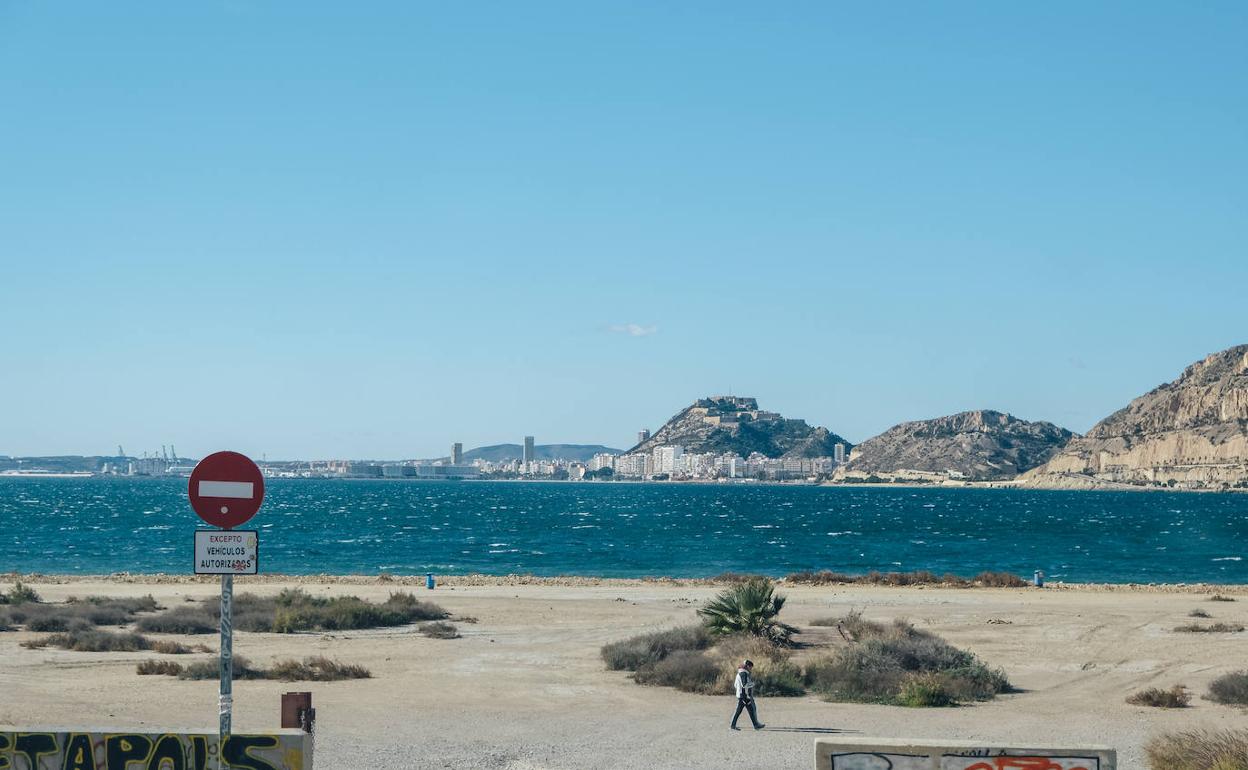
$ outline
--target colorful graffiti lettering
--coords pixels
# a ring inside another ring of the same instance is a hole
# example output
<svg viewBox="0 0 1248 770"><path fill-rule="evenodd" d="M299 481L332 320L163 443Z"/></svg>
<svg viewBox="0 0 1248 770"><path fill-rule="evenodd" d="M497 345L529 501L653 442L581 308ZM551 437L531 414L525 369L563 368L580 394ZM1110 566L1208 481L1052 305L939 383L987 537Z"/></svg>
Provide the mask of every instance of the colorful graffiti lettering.
<svg viewBox="0 0 1248 770"><path fill-rule="evenodd" d="M971 757L946 757L942 763L942 770L1099 770L1099 759L1084 757L1023 756Z"/></svg>
<svg viewBox="0 0 1248 770"><path fill-rule="evenodd" d="M218 739L215 735L163 733L100 733L70 732L0 732L0 770L217 770ZM231 735L221 749L221 770L312 770L312 742L310 736L297 731L271 735Z"/></svg>

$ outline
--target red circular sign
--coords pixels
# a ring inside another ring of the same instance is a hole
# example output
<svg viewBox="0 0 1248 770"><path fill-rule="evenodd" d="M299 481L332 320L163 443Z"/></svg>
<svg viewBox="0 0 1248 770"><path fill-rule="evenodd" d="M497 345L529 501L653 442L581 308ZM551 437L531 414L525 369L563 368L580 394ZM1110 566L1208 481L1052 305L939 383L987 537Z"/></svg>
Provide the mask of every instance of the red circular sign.
<svg viewBox="0 0 1248 770"><path fill-rule="evenodd" d="M188 486L188 494L191 506L198 515L208 524L226 529L237 527L251 519L261 507L264 495L264 479L260 470L253 461L244 455L229 451L222 451L207 456L198 463L191 474Z"/></svg>

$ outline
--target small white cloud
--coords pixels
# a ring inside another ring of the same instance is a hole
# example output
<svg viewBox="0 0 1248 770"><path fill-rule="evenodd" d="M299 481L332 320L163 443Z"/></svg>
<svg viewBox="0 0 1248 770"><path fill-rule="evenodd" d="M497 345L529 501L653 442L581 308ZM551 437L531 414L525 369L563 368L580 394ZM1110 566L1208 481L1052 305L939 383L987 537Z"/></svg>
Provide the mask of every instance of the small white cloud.
<svg viewBox="0 0 1248 770"><path fill-rule="evenodd" d="M609 332L617 334L623 334L634 337L643 337L652 335L658 333L658 327L653 325L646 326L634 323L629 323L625 324L611 324L606 328Z"/></svg>

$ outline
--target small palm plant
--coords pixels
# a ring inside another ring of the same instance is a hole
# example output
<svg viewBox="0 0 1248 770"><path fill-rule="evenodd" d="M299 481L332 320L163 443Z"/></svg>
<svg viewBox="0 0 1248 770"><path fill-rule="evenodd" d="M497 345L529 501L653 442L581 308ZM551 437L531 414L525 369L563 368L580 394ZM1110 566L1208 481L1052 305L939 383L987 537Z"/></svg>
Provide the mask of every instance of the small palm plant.
<svg viewBox="0 0 1248 770"><path fill-rule="evenodd" d="M774 644L788 646L791 635L796 629L778 621L777 617L785 603L785 596L775 593L775 586L770 580L758 578L725 589L698 611L706 627L714 634L745 634L760 637Z"/></svg>

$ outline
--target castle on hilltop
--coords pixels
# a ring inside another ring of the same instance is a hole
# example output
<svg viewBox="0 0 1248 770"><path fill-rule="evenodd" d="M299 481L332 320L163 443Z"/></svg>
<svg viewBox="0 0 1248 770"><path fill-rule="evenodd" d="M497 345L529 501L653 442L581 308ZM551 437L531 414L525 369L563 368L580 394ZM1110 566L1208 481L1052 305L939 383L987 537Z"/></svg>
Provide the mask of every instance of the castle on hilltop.
<svg viewBox="0 0 1248 770"><path fill-rule="evenodd" d="M716 426L731 426L746 422L780 419L779 413L758 409L757 399L753 397L721 395L698 399L690 409L690 413L701 418L704 423Z"/></svg>

